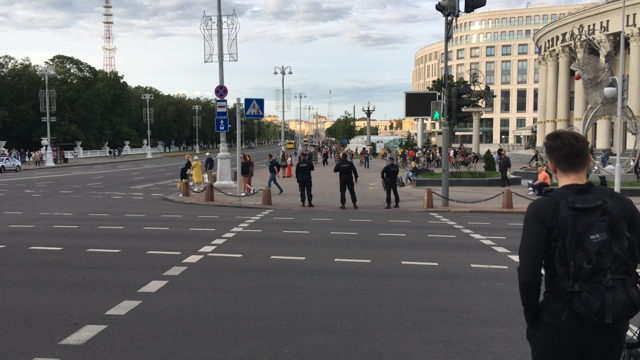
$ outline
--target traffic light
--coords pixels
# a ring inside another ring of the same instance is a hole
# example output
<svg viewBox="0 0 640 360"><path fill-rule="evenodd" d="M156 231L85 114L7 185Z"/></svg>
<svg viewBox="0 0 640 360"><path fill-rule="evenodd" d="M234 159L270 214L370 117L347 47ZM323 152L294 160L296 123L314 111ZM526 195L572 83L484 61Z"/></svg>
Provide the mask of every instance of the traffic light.
<svg viewBox="0 0 640 360"><path fill-rule="evenodd" d="M443 102L441 101L432 101L431 104L431 120L434 121L442 121L442 114Z"/></svg>
<svg viewBox="0 0 640 360"><path fill-rule="evenodd" d="M458 17L459 13L459 8L458 1L460 0L443 0L439 2L438 2L435 7L437 11L441 12L445 17L451 16ZM484 1L486 4L486 0L476 0L479 1Z"/></svg>
<svg viewBox="0 0 640 360"><path fill-rule="evenodd" d="M456 123L466 119L472 116L471 112L462 111L462 108L467 107L472 104L472 101L466 98L463 98L463 96L468 94L472 91L470 87L466 86L467 87L453 88L452 91L452 104L451 108L452 112L450 119L451 122Z"/></svg>
<svg viewBox="0 0 640 360"><path fill-rule="evenodd" d="M477 9L485 6L486 4L486 0L465 0L464 12L468 14L473 12Z"/></svg>

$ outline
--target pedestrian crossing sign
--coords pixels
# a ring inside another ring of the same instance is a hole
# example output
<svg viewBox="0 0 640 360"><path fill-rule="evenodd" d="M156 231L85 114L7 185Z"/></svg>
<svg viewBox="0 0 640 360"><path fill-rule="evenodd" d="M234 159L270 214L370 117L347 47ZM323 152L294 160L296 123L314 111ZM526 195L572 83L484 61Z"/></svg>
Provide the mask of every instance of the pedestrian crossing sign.
<svg viewBox="0 0 640 360"><path fill-rule="evenodd" d="M264 118L264 99L254 99L246 98L244 103L245 113L245 118Z"/></svg>

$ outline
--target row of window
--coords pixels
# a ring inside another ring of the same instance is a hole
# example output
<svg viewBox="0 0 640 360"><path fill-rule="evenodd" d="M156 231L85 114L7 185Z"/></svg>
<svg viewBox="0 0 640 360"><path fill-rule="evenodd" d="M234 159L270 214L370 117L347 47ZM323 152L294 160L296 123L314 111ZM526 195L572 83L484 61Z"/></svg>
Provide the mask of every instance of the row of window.
<svg viewBox="0 0 640 360"><path fill-rule="evenodd" d="M529 60L517 60L517 84L528 84L528 64ZM500 67L500 84L511 84L511 69L512 61L503 61L499 63ZM484 74L485 76L485 83L488 85L492 85L496 84L495 78L496 74L496 62L486 62ZM456 69L455 78L465 78L465 64L457 64ZM534 83L539 83L539 74L538 61L534 59ZM471 63L469 69L473 74L473 70L480 70L480 63ZM448 66L448 73L452 75L452 67ZM441 68L441 77L443 74L443 68Z"/></svg>
<svg viewBox="0 0 640 360"><path fill-rule="evenodd" d="M528 55L529 48L529 44L517 44L518 50L518 55ZM503 56L512 56L512 45L503 45L501 48ZM471 48L469 52L470 58L476 58L480 57L480 50L479 46L474 48ZM458 49L456 52L456 60L465 59L466 50L464 49ZM485 52L487 57L495 56L495 46L487 46ZM449 51L448 56L451 61L452 59L452 51ZM441 55L441 62L444 62L444 52ZM539 53L537 45L535 47L535 54Z"/></svg>
<svg viewBox="0 0 640 360"><path fill-rule="evenodd" d="M493 28L508 27L528 25L536 25L549 23L549 15L537 15L533 17L533 23L532 20L532 16L527 16L525 17L521 16L517 17L517 25L516 22L516 17L506 18L497 18L493 19L464 22L459 24L454 27L454 33L465 31ZM551 14L550 18L552 22L559 18L560 19L564 18L565 14L561 13L559 17L555 14Z"/></svg>
<svg viewBox="0 0 640 360"><path fill-rule="evenodd" d="M518 89L516 95L516 110L518 113L527 112L527 89ZM510 113L510 104L511 94L510 90L500 90L500 113ZM533 112L538 112L538 89L533 89ZM574 111L575 105L575 92L571 90L570 95L570 111ZM488 107L493 107L493 104L487 104Z"/></svg>
<svg viewBox="0 0 640 360"><path fill-rule="evenodd" d="M521 29L516 32L512 31L507 32L505 31L500 32L500 36L497 31L492 34L491 32L487 32L486 35L482 33L478 34L468 35L457 37L451 38L449 45L454 46L475 43L479 42L480 43L496 41L519 40L532 38L531 30L525 30L524 33ZM540 29L533 29L533 35L537 34Z"/></svg>

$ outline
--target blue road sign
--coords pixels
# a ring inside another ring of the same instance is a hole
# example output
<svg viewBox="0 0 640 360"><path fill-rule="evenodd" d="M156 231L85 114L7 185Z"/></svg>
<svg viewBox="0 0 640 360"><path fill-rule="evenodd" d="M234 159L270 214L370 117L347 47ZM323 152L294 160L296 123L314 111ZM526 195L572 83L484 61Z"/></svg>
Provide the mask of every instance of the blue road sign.
<svg viewBox="0 0 640 360"><path fill-rule="evenodd" d="M229 130L229 119L227 118L219 118L215 120L216 122L216 132L228 132Z"/></svg>
<svg viewBox="0 0 640 360"><path fill-rule="evenodd" d="M264 99L254 99L246 98L244 103L245 113L245 118L264 118Z"/></svg>
<svg viewBox="0 0 640 360"><path fill-rule="evenodd" d="M348 140L347 142L347 139L343 139L343 143L346 144L347 144Z"/></svg>
<svg viewBox="0 0 640 360"><path fill-rule="evenodd" d="M219 118L228 118L227 100L217 100L216 103L216 117Z"/></svg>
<svg viewBox="0 0 640 360"><path fill-rule="evenodd" d="M228 89L226 86L222 85L218 85L215 89L215 93L216 97L220 99L224 99L227 97L228 93Z"/></svg>

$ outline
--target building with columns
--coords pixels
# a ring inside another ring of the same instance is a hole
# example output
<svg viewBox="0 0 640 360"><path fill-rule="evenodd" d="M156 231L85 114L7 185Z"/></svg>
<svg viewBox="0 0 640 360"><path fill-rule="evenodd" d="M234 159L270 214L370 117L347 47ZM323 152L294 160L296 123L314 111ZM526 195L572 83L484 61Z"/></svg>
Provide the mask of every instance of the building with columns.
<svg viewBox="0 0 640 360"><path fill-rule="evenodd" d="M600 44L607 37L616 57L613 63L613 72L620 78L622 73L619 68L619 56L625 56L625 65L624 74L629 76L628 105L638 119L640 112L640 34L636 21L640 8L640 0L627 0L626 5L626 20L622 22L621 1L597 3L589 4L569 13L563 18L542 28L534 37L534 41L540 51L538 56L539 70L539 93L537 123L537 146L542 146L545 135L558 129L565 129L571 126L581 128L584 114L588 107L586 95L581 81L576 79L576 72L570 68L575 56L579 58L586 52L597 56L598 52L591 48L583 41L573 41L577 34L584 33L594 36ZM597 150L608 151L615 149L616 141L614 134L617 118L608 116L598 120L587 135L590 142L595 145ZM635 142L635 137L627 132L625 122L622 137L622 149L633 149ZM626 41L624 54L620 54L620 37L623 25Z"/></svg>
<svg viewBox="0 0 640 360"><path fill-rule="evenodd" d="M566 5L558 6L532 5L525 8L494 11L476 12L460 16L454 29L453 38L449 45L449 64L448 73L468 81L472 72L479 71L481 75L479 80L490 86L496 96L490 109L477 114L476 126L479 142L483 144L513 144L525 146L526 136L530 131L532 125L539 121L540 101L539 89L543 77L548 76L539 72L538 54L539 48L534 45L534 37L545 29L567 21L569 16L586 5ZM426 91L433 81L444 76L444 42L439 42L428 46L418 51L415 56L412 84L412 91ZM472 144L474 127L471 121L456 125L454 143ZM425 130L435 144L441 137L441 123L426 121Z"/></svg>

